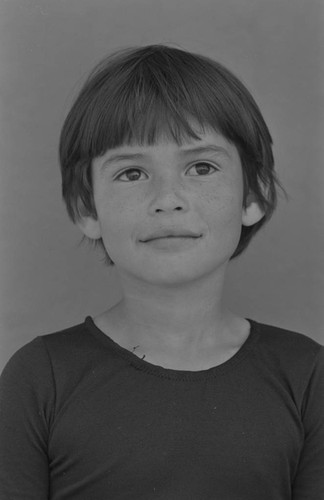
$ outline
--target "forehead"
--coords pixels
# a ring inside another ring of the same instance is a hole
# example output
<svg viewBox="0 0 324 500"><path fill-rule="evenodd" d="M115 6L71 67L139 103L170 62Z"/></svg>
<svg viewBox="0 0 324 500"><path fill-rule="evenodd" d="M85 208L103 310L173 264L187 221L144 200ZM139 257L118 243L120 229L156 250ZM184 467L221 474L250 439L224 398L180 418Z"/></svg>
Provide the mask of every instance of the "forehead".
<svg viewBox="0 0 324 500"><path fill-rule="evenodd" d="M163 135L159 136L153 144L142 144L135 141L121 145L117 147L108 149L102 156L109 161L119 161L133 158L138 159L151 156L165 152L173 153L181 157L185 157L192 154L202 154L206 153L213 154L222 154L230 158L238 156L236 146L218 132L211 129L207 129L203 131L196 131L198 139L190 138L185 138L179 143Z"/></svg>

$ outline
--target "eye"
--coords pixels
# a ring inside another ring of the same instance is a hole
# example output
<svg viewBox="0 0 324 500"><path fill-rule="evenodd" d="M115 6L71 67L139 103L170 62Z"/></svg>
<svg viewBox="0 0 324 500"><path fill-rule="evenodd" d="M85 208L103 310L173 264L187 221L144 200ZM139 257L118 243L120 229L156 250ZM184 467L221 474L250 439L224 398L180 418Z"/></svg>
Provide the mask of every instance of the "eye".
<svg viewBox="0 0 324 500"><path fill-rule="evenodd" d="M211 175L211 174L219 169L212 165L206 162L197 162L189 168L188 171L196 170L196 173L190 174L188 175L197 176L202 176Z"/></svg>
<svg viewBox="0 0 324 500"><path fill-rule="evenodd" d="M130 182L135 181L142 180L144 179L140 179L141 174L145 175L144 174L142 171L136 168L129 168L117 176L116 177L115 179L125 182Z"/></svg>

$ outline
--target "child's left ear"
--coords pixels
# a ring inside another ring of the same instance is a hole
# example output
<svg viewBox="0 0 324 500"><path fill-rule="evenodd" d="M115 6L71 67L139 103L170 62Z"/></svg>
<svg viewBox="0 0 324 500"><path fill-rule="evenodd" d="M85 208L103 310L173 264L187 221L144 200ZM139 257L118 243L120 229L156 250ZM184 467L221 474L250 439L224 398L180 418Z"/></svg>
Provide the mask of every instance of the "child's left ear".
<svg viewBox="0 0 324 500"><path fill-rule="evenodd" d="M263 218L264 214L263 210L260 207L255 195L251 193L247 196L246 207L247 208L243 208L242 215L242 224L245 226L251 226L255 224L261 220Z"/></svg>

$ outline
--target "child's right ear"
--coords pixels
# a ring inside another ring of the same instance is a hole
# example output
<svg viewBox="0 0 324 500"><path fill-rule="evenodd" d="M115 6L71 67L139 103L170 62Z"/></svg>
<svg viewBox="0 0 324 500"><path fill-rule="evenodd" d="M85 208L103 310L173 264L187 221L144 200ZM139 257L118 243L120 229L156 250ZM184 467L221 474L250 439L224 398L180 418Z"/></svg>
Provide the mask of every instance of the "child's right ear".
<svg viewBox="0 0 324 500"><path fill-rule="evenodd" d="M77 223L78 226L84 234L86 236L91 239L100 239L101 237L101 229L99 221L90 216L83 216Z"/></svg>

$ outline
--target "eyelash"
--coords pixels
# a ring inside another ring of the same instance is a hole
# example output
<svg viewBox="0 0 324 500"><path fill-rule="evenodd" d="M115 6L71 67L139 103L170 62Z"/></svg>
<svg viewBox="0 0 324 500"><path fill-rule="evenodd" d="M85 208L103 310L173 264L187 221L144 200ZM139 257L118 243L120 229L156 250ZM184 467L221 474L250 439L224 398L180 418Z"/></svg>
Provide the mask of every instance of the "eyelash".
<svg viewBox="0 0 324 500"><path fill-rule="evenodd" d="M123 182L135 182L140 179L136 179L135 181L129 180L125 181L120 178L128 172L134 172L132 171L142 172L141 169L137 168L133 167L135 168L129 168L124 171L117 176L116 176L115 180L120 180ZM189 170L194 167L196 167L200 165L206 165L209 167L214 169L214 171L218 171L219 170L216 166L212 165L207 162L197 162L194 164L190 166L188 170ZM196 177L201 177L203 176L197 175L193 176ZM205 175L207 176L212 174L210 173L209 173Z"/></svg>

